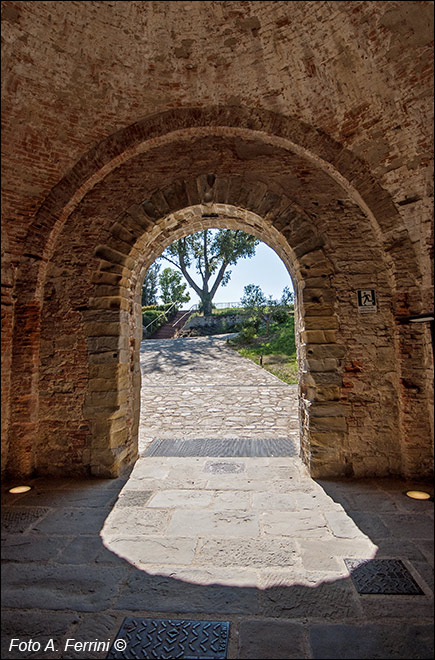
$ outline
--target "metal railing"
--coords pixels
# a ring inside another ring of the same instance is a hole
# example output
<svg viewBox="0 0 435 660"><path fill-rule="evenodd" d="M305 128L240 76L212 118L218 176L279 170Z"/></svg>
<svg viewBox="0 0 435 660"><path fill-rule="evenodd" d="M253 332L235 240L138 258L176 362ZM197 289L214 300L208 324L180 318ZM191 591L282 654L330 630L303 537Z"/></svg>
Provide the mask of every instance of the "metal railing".
<svg viewBox="0 0 435 660"><path fill-rule="evenodd" d="M174 308L177 304L176 302L172 303L168 309L163 312L149 323L145 327L144 325L142 329L143 333L146 333L147 329L152 326L155 322L163 316L166 316L169 311Z"/></svg>
<svg viewBox="0 0 435 660"><path fill-rule="evenodd" d="M198 304L195 304L193 305L178 319L172 324L172 327L174 327L178 325L185 317L189 315L193 312L198 310L199 306Z"/></svg>
<svg viewBox="0 0 435 660"><path fill-rule="evenodd" d="M235 302L213 303L213 307L217 309L234 308L240 308L241 306L240 302L239 301Z"/></svg>
<svg viewBox="0 0 435 660"><path fill-rule="evenodd" d="M163 316L165 316L178 304L175 302L170 305L168 309L163 312L149 323L141 329L146 333L148 329L157 321ZM230 302L226 303L216 303L212 306L217 309L236 308L242 308L240 302ZM194 312L199 310L199 304L193 304L185 313L185 314L175 321L172 325L172 328L176 326L188 315ZM289 315L294 314L294 310L289 310ZM288 307L287 305L283 305L283 307Z"/></svg>

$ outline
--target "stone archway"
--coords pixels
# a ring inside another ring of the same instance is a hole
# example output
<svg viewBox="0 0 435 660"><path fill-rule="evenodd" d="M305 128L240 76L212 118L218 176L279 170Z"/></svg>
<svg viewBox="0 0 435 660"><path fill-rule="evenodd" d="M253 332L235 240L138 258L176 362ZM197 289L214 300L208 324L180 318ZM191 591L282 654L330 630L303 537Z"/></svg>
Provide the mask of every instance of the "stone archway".
<svg viewBox="0 0 435 660"><path fill-rule="evenodd" d="M18 321L33 315L31 352L23 350L20 322L15 337L15 359L31 373L26 383L19 383L19 372L14 376L20 398L12 402L11 472L88 472L113 475L133 457L136 417L132 393L138 387L135 360L138 337L134 335L135 297L142 270L173 239L196 230L197 225L178 218L177 211L194 206L227 205L254 213L258 218L256 230L275 249L288 249L296 275L301 323L302 392L306 401L304 455L314 475L421 473L421 460L426 451L424 433L411 452L406 443L417 413L426 410L426 398L420 390L405 401L401 400L401 338L393 317L399 308L419 312L418 272L405 228L401 225L393 204L357 159L328 137L292 119L247 109L214 108L178 110L144 120L110 137L86 155L49 196L28 236L26 257L17 286L20 297ZM355 288L377 288L380 315L362 320L357 314L355 292ZM239 219L241 229L250 224Z"/></svg>
<svg viewBox="0 0 435 660"><path fill-rule="evenodd" d="M139 351L141 338L140 303L141 284L146 270L153 260L174 240L201 229L218 227L240 229L254 235L270 245L281 257L296 285L296 304L299 312L300 326L298 332L302 339L299 352L306 368L302 370L300 406L303 432L302 441L302 455L312 470L321 473L343 472L342 439L346 429L345 408L339 401L342 364L345 348L337 344L335 331L337 326L334 295L330 288L332 266L323 251L324 238L311 232L302 212L296 212L285 198L264 191L253 200L250 211L224 202L224 198L219 199L219 190L228 189L229 181L215 178L212 185L204 188L205 203L173 211L161 219L150 232L142 235L135 247L142 256L130 271L128 262L124 264L123 280L131 282L130 299L124 294L124 308L131 304L133 312L118 326L125 347L129 338L134 338L134 346L130 342L129 351L123 353L123 368L119 369L119 354L112 353L112 394L124 392L123 400L117 399L113 409L101 406L108 395L100 389L103 384L98 378L90 386L86 410L94 430L92 434L96 441L92 455L92 470L99 474L102 466L110 466L109 470L117 469L117 462L127 456L129 461L136 456L139 412L138 408L140 383L139 366ZM113 310L102 311L102 307L110 304L109 287L107 283L116 272L119 276L119 252L115 252L113 247L98 246L97 255L103 258L92 279L105 283L100 290L102 295L93 299L94 308L89 311L91 322L98 314L100 322L87 333L103 333L105 326L104 315L108 320L114 318ZM304 291L304 281L300 271L303 265L311 270L312 252L308 263L304 261L307 235L315 252L317 287L311 294L317 299L313 302L307 301L308 290ZM329 433L329 456L316 459L315 447L316 440L312 433L317 427L313 417L330 418ZM258 213L273 201L283 210L281 221L288 235L292 234L292 248L270 221L266 221ZM322 389L309 379L311 357L320 346L324 354L316 362L318 373L325 366ZM89 343L89 360L100 360L100 347L92 338ZM144 210L149 202L134 208L135 222L146 222ZM120 289L116 283L112 288L112 303L123 305L117 298ZM113 438L110 448L103 441L108 436ZM206 178L199 178L196 183L200 189ZM173 189L180 192L184 189L177 183ZM125 425L120 424L120 418L125 419ZM173 196L174 207L179 206ZM111 387L106 379L104 387ZM124 217L123 228L128 226Z"/></svg>

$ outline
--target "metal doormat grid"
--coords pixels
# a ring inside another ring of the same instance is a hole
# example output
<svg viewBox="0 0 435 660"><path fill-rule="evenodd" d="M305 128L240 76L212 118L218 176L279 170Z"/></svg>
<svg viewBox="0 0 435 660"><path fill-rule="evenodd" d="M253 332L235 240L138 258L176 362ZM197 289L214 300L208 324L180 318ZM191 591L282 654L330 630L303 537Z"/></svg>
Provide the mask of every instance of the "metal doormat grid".
<svg viewBox="0 0 435 660"><path fill-rule="evenodd" d="M229 622L195 620L149 619L126 617L106 657L113 660L144 658L172 659L176 658L194 660L224 660L227 656L229 629Z"/></svg>
<svg viewBox="0 0 435 660"><path fill-rule="evenodd" d="M35 523L50 510L48 508L36 507L21 508L15 507L2 507L1 524L2 531L6 533L22 533L31 525Z"/></svg>
<svg viewBox="0 0 435 660"><path fill-rule="evenodd" d="M424 593L414 579L411 574L401 560L395 559L377 559L373 560L355 559L344 559L345 563L351 575L351 578L359 594L388 595L421 595Z"/></svg>
<svg viewBox="0 0 435 660"><path fill-rule="evenodd" d="M298 454L294 441L289 438L263 439L253 439L233 438L227 439L209 438L175 439L162 438L154 440L144 452L143 456L191 457L275 457L294 456Z"/></svg>

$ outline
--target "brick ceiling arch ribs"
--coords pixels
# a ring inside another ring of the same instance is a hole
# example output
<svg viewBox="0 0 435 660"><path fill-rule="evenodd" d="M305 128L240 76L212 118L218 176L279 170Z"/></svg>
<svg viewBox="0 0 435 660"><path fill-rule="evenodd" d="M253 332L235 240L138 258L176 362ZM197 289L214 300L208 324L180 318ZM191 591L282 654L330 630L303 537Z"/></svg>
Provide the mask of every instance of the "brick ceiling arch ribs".
<svg viewBox="0 0 435 660"><path fill-rule="evenodd" d="M241 156L254 160L260 142L266 150L281 149L305 159L309 165L322 171L343 190L343 195L356 204L370 221L374 239L384 248L383 256L388 266L393 291L400 287L401 277L409 287L409 272L417 273L412 292L406 304L413 306L400 312L417 313L421 311L419 291L417 285L419 268L405 227L389 195L375 181L363 163L350 152L322 132L297 120L269 112L232 108L222 108L173 110L150 117L119 131L92 148L52 190L41 207L27 235L17 285L22 298L40 300L45 277L45 269L64 223L88 192L126 162L145 152L158 149L181 140L213 135L238 137L248 145L248 153ZM407 257L406 267L403 258L405 253ZM254 153L248 154L250 146Z"/></svg>

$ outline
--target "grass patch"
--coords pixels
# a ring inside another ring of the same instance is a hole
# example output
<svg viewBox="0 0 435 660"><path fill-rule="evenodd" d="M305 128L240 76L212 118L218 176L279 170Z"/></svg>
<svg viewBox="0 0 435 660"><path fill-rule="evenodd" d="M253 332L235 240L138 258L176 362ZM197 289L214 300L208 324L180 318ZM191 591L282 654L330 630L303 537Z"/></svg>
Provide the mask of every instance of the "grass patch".
<svg viewBox="0 0 435 660"><path fill-rule="evenodd" d="M228 344L236 350L243 356L250 359L260 366L260 359L262 356L262 366L281 380L289 384L298 384L298 370L296 354L294 327L294 317L290 317L283 323L274 323L270 325L269 332L269 336L265 336L265 328L262 328L249 342L240 337L228 340Z"/></svg>

